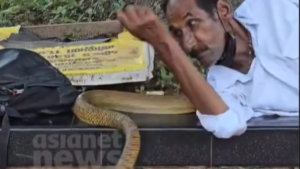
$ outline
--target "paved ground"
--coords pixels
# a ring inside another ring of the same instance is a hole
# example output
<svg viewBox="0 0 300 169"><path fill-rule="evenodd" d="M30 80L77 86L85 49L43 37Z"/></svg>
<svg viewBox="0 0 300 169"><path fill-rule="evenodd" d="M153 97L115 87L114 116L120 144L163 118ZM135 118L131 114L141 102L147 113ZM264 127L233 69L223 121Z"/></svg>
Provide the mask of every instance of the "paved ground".
<svg viewBox="0 0 300 169"><path fill-rule="evenodd" d="M299 167L280 167L270 168L252 167L219 167L215 168L203 167L138 167L135 169L299 169ZM98 167L94 166L96 167L79 167L81 168L73 167L11 167L8 169L114 169L114 167Z"/></svg>
<svg viewBox="0 0 300 169"><path fill-rule="evenodd" d="M271 168L267 168L251 167L245 167L247 168L243 167L220 167L216 168L202 167L168 167L170 168L166 167L161 167L157 168L149 167L145 167L140 169L299 169L299 167L295 168L296 167L285 167Z"/></svg>

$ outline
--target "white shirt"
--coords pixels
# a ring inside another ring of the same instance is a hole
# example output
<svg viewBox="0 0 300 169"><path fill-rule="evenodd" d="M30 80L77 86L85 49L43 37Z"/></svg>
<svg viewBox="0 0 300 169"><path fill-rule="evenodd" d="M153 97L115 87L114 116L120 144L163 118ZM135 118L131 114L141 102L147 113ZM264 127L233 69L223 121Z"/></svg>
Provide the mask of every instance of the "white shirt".
<svg viewBox="0 0 300 169"><path fill-rule="evenodd" d="M212 66L208 73L208 82L221 97L230 109L221 115L204 115L197 111L197 115L202 125L207 131L212 132L217 138L228 138L243 134L247 128L247 123L251 118L266 115L295 116L299 116L299 0L246 0L241 5L234 13L234 17L251 33L255 55L256 56L251 66L249 73L245 75L237 71L221 66Z"/></svg>

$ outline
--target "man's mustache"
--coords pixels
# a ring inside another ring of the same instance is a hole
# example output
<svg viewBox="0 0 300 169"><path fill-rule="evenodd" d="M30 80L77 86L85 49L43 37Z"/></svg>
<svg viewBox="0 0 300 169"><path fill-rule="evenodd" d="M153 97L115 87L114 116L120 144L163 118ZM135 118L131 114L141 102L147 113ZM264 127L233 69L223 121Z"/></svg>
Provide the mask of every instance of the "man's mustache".
<svg viewBox="0 0 300 169"><path fill-rule="evenodd" d="M187 56L188 55L192 58L196 58L196 59L200 56L199 52L195 50L191 50L190 52L187 52Z"/></svg>

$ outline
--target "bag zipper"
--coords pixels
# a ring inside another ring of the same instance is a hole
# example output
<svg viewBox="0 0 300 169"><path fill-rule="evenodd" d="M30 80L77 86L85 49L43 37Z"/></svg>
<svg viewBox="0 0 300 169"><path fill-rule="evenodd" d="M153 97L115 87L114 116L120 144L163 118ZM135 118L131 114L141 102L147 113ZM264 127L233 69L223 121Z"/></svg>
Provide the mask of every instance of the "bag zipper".
<svg viewBox="0 0 300 169"><path fill-rule="evenodd" d="M0 90L1 90L8 94L12 94L12 96L16 96L22 94L24 90L25 89L11 89L1 86L0 85Z"/></svg>

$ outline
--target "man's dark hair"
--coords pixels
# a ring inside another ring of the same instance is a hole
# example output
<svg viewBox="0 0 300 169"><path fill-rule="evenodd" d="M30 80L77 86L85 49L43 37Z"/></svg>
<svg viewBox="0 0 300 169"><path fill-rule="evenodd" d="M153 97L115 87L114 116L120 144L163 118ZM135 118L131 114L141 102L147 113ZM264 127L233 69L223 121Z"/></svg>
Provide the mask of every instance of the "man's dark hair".
<svg viewBox="0 0 300 169"><path fill-rule="evenodd" d="M208 13L213 15L214 11L216 8L218 0L195 0L198 7L202 9ZM162 7L163 10L166 14L168 3L169 5L170 0L163 0Z"/></svg>

